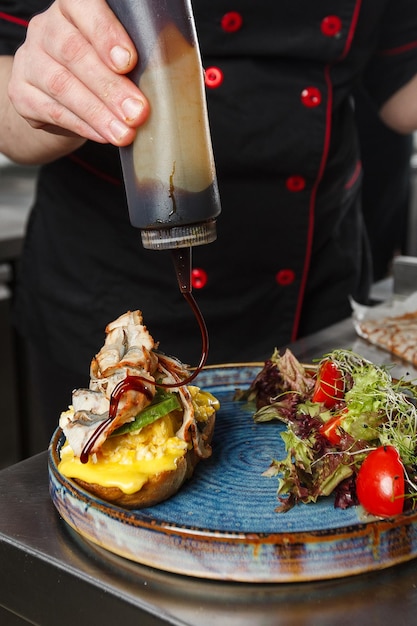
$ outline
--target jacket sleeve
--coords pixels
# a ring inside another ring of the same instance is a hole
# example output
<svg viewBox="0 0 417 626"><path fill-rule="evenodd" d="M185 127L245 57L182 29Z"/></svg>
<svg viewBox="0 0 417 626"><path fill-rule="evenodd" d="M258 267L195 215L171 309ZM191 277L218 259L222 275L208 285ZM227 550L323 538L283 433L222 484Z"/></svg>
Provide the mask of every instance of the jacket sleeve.
<svg viewBox="0 0 417 626"><path fill-rule="evenodd" d="M379 108L397 91L412 79L417 72L417 0L391 0L388 4L380 26L377 50L368 64L364 74L364 84Z"/></svg>
<svg viewBox="0 0 417 626"><path fill-rule="evenodd" d="M29 21L32 16L45 10L50 3L46 0L0 0L0 55L13 55L18 47L22 44L25 38L27 26Z"/></svg>

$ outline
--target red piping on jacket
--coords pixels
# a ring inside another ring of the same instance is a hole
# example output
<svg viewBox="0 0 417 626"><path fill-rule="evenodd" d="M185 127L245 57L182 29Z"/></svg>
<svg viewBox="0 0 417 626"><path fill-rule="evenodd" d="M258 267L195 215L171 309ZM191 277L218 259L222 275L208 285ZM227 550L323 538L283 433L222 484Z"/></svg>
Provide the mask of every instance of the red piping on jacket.
<svg viewBox="0 0 417 626"><path fill-rule="evenodd" d="M115 185L120 186L122 183L121 179L116 178L105 173L91 165L87 162L81 159L77 155L72 154L67 157L78 165L79 165L89 172L111 184Z"/></svg>
<svg viewBox="0 0 417 626"><path fill-rule="evenodd" d="M295 341L297 338L305 292L310 266L314 234L315 218L315 209L318 187L323 176L327 160L330 145L333 97L333 87L330 74L333 64L329 64L324 69L324 77L328 90L328 94L326 110L326 126L322 156L317 177L313 186L310 198L309 209L309 220L306 247L306 251L303 270L292 331L291 341ZM358 21L362 0L357 0L344 49L338 60L339 61L345 58L351 46Z"/></svg>
<svg viewBox="0 0 417 626"><path fill-rule="evenodd" d="M347 182L344 187L345 189L349 189L354 186L354 185L357 181L362 171L362 161L358 160L355 166L353 173L351 177Z"/></svg>
<svg viewBox="0 0 417 626"><path fill-rule="evenodd" d="M392 56L406 52L413 49L417 47L417 41L413 41L398 47L390 49L383 50L379 52L379 56Z"/></svg>
<svg viewBox="0 0 417 626"><path fill-rule="evenodd" d="M24 20L15 16L2 12L0 12L0 19L14 23L21 26L27 27L29 23L27 20Z"/></svg>

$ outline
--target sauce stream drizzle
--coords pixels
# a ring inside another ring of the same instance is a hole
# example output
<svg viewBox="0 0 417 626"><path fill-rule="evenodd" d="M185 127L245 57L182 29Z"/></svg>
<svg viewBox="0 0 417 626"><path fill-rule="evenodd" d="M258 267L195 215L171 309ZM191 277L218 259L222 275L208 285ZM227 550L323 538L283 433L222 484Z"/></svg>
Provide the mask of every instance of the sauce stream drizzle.
<svg viewBox="0 0 417 626"><path fill-rule="evenodd" d="M173 257L180 290L193 312L199 326L202 340L201 358L199 364L187 378L178 382L170 383L154 382L155 386L166 388L176 388L184 386L188 384L197 376L204 366L207 360L209 345L209 340L207 327L203 316L191 292L191 250L188 248L181 251L173 250ZM150 383L149 379L139 376L128 376L115 386L111 394L109 412L108 418L103 421L96 429L88 440L83 448L80 458L81 463L87 463L89 455L95 444L102 433L115 418L117 414L117 410L120 399L123 394L130 390L135 390L144 393L151 401L153 396L151 390L145 385Z"/></svg>

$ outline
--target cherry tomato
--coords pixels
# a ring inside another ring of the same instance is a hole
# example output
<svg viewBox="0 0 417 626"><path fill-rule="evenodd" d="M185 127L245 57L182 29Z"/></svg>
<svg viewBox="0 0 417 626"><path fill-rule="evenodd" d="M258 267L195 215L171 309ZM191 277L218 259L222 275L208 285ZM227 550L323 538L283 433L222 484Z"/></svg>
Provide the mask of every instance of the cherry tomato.
<svg viewBox="0 0 417 626"><path fill-rule="evenodd" d="M328 408L332 408L338 400L343 399L345 386L343 375L337 366L333 361L327 359L321 363L318 373L316 382L312 398L313 402L323 403Z"/></svg>
<svg viewBox="0 0 417 626"><path fill-rule="evenodd" d="M399 514L403 511L405 482L403 465L398 452L393 446L382 446L369 453L360 467L356 481L357 495L360 503L368 513L383 517L390 517Z"/></svg>
<svg viewBox="0 0 417 626"><path fill-rule="evenodd" d="M341 423L347 412L347 407L342 412L332 416L329 420L322 424L319 430L320 434L327 438L331 444L336 445L340 443L341 439L341 435L339 429Z"/></svg>

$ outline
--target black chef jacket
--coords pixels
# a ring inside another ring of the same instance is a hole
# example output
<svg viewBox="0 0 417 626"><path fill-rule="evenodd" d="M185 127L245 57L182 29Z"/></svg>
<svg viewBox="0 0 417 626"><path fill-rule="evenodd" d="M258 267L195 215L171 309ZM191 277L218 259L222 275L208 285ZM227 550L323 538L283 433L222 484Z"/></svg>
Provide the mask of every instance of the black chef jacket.
<svg viewBox="0 0 417 626"><path fill-rule="evenodd" d="M232 3L227 0L194 0L193 5L207 81L209 114L222 206L216 243L194 249L194 294L206 319L211 339L210 362L242 361L267 357L273 348L343 318L350 313L348 297L365 300L369 284L368 260L359 203L361 169L357 141L353 126L351 90L360 77L378 106L417 72L417 6L414 0L285 0L242 0ZM41 168L35 202L28 227L16 300L17 326L50 357L76 371L86 371L91 358L102 345L105 324L127 310L141 308L146 323L162 349L194 365L199 357L199 330L178 289L169 253L143 250L138 232L129 224L117 148L89 143L73 154ZM12 54L24 37L26 20L49 4L49 0L0 0L0 54Z"/></svg>

